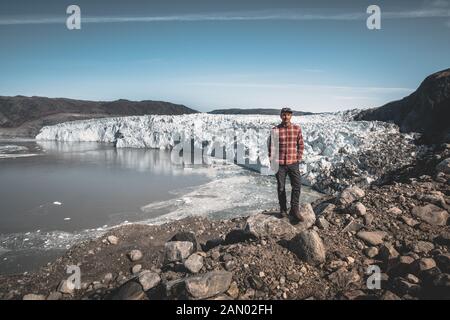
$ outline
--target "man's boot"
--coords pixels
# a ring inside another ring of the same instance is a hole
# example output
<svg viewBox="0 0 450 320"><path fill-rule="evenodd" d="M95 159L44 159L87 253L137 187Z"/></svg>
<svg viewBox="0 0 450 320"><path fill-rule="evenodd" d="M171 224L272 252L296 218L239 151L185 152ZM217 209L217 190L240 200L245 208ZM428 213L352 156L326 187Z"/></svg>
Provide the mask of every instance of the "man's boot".
<svg viewBox="0 0 450 320"><path fill-rule="evenodd" d="M289 214L290 217L296 220L301 222L302 220L303 222L303 218L300 215L299 207L295 206L296 207L291 207Z"/></svg>
<svg viewBox="0 0 450 320"><path fill-rule="evenodd" d="M287 210L280 210L280 217L283 218L287 218L288 216Z"/></svg>

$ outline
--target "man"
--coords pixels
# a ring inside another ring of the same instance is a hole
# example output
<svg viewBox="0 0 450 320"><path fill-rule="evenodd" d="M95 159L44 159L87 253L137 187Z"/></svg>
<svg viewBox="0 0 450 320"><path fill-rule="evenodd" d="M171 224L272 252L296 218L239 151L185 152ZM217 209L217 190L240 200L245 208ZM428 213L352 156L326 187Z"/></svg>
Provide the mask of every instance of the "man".
<svg viewBox="0 0 450 320"><path fill-rule="evenodd" d="M275 175L277 180L277 188L281 217L287 217L286 191L285 189L286 177L288 174L292 186L291 199L291 206L289 216L294 217L298 216L301 187L299 164L302 159L304 148L304 144L302 135L302 131L299 125L291 123L292 111L290 108L281 108L280 117L282 121L279 125L272 128L271 136L269 138L269 159L278 163L278 170ZM275 138L279 140L278 151L274 142Z"/></svg>

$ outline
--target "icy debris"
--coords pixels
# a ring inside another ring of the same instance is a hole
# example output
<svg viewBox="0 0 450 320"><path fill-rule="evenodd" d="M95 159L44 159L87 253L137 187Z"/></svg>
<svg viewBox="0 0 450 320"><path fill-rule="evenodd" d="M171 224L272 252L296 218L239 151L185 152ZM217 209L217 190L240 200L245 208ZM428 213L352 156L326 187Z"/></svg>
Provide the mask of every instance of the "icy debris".
<svg viewBox="0 0 450 320"><path fill-rule="evenodd" d="M265 166L269 164L266 142L271 128L281 122L279 116L256 115L222 115L200 113L185 115L152 115L96 119L68 122L42 128L36 139L41 140L76 141L92 141L114 143L118 149L127 147L142 148L171 149L178 143L180 135L191 136L194 140L194 148L204 148L208 155L214 148L214 143L224 146L233 146L235 137L249 153L247 158L251 161L260 161L261 165ZM398 134L398 127L392 124L375 121L351 121L353 115L356 111L351 111L303 116L293 116L292 122L301 125L305 144L304 156L300 168L303 174L302 182L307 185L319 187L319 191L329 189L322 181L328 179L333 173L333 169L348 162L348 158L367 150L375 150L380 142L389 139L389 134ZM373 178L361 164L355 176L361 177L361 181L370 182ZM120 139L115 136L118 130L122 135ZM230 137L229 132L235 132Z"/></svg>

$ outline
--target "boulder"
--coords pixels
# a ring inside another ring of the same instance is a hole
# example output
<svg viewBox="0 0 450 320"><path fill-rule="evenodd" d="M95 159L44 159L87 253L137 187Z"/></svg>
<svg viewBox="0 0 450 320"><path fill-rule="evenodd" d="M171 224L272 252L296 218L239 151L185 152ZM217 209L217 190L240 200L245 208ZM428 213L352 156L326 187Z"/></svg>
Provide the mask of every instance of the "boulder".
<svg viewBox="0 0 450 320"><path fill-rule="evenodd" d="M435 238L434 239L433 241L438 244L443 245L445 245L450 246L450 231L443 231L442 233Z"/></svg>
<svg viewBox="0 0 450 320"><path fill-rule="evenodd" d="M170 241L165 244L165 261L169 263L171 262L175 262L182 261L187 258L192 254L194 250L193 243L189 241Z"/></svg>
<svg viewBox="0 0 450 320"><path fill-rule="evenodd" d="M342 206L347 206L360 199L364 197L365 196L365 192L360 188L355 186L356 187L349 187L343 190L340 194L337 199L337 203L341 205Z"/></svg>
<svg viewBox="0 0 450 320"><path fill-rule="evenodd" d="M378 255L379 251L377 247L368 247L369 248L365 248L363 251L366 256L370 258L373 258Z"/></svg>
<svg viewBox="0 0 450 320"><path fill-rule="evenodd" d="M440 208L433 204L430 204L420 207L417 206L412 209L412 215L432 225L437 226L445 226L447 222L449 215L447 211Z"/></svg>
<svg viewBox="0 0 450 320"><path fill-rule="evenodd" d="M397 207L393 207L389 208L387 212L392 215L398 215L402 214L402 210Z"/></svg>
<svg viewBox="0 0 450 320"><path fill-rule="evenodd" d="M356 232L360 230L365 226L356 220L352 220L343 228L342 232Z"/></svg>
<svg viewBox="0 0 450 320"><path fill-rule="evenodd" d="M318 204L314 209L315 214L318 216L320 215L327 216L332 214L336 208L336 205L331 203L325 202L321 202L323 203Z"/></svg>
<svg viewBox="0 0 450 320"><path fill-rule="evenodd" d="M338 286L340 288L344 288L348 287L351 283L355 283L359 281L361 279L357 272L353 270L349 271L346 270L346 268L341 268L336 271L332 273L328 276L328 279Z"/></svg>
<svg viewBox="0 0 450 320"><path fill-rule="evenodd" d="M143 270L138 277L138 281L144 291L147 291L155 287L161 282L161 278L160 277L157 273L149 271L150 270Z"/></svg>
<svg viewBox="0 0 450 320"><path fill-rule="evenodd" d="M129 259L133 262L137 261L141 259L142 259L143 255L141 251L136 249L135 250L131 250L128 254Z"/></svg>
<svg viewBox="0 0 450 320"><path fill-rule="evenodd" d="M292 251L302 260L312 265L316 265L324 263L325 259L326 251L322 240L316 231L312 230L305 230L300 233L291 240L290 246Z"/></svg>
<svg viewBox="0 0 450 320"><path fill-rule="evenodd" d="M363 216L366 214L367 210L365 206L360 202L355 202L357 203L352 204L349 209L350 213L359 216Z"/></svg>
<svg viewBox="0 0 450 320"><path fill-rule="evenodd" d="M317 227L319 227L321 229L328 229L329 227L329 223L325 217L322 216L318 218L316 222Z"/></svg>
<svg viewBox="0 0 450 320"><path fill-rule="evenodd" d="M262 214L255 214L248 218L244 229L247 232L258 238L264 237L277 238L291 238L297 233L297 229L287 221L284 219L280 219L274 216Z"/></svg>
<svg viewBox="0 0 450 320"><path fill-rule="evenodd" d="M439 163L436 167L436 171L445 173L446 174L450 174L450 158L447 158Z"/></svg>
<svg viewBox="0 0 450 320"><path fill-rule="evenodd" d="M225 237L225 239L224 243L228 245L229 244L233 244L243 242L250 240L254 240L255 236L248 232L244 230L240 229L234 229L229 232Z"/></svg>
<svg viewBox="0 0 450 320"><path fill-rule="evenodd" d="M229 289L232 279L232 273L225 271L214 271L198 276L190 277L185 280L185 287L187 294L191 297L195 299L206 299L225 292Z"/></svg>
<svg viewBox="0 0 450 320"><path fill-rule="evenodd" d="M192 242L194 250L195 251L201 251L201 248L198 241L196 236L195 233L191 232L179 232L173 236L169 241L187 241Z"/></svg>
<svg viewBox="0 0 450 320"><path fill-rule="evenodd" d="M450 273L450 253L443 253L445 254L441 254L435 257L437 264L440 270L441 270L445 273Z"/></svg>
<svg viewBox="0 0 450 320"><path fill-rule="evenodd" d="M367 231L361 231L357 233L357 237L365 242L370 245L375 246L379 245L383 243L383 239L386 235L386 232L378 231L371 231L373 232Z"/></svg>
<svg viewBox="0 0 450 320"><path fill-rule="evenodd" d="M385 244L380 247L378 256L381 260L385 262L389 262L398 257L399 255L398 251L395 249L393 245L389 244Z"/></svg>
<svg viewBox="0 0 450 320"><path fill-rule="evenodd" d="M112 235L111 235L107 237L107 240L109 244L113 245L117 245L119 240L118 239L116 236Z"/></svg>
<svg viewBox="0 0 450 320"><path fill-rule="evenodd" d="M107 298L107 300L140 300L144 298L145 294L145 293L141 284L134 279L128 281L112 292L111 293Z"/></svg>
<svg viewBox="0 0 450 320"><path fill-rule="evenodd" d="M422 258L417 260L411 265L411 269L412 273L416 275L420 275L422 272L433 268L436 267L436 263L434 259L430 258Z"/></svg>
<svg viewBox="0 0 450 320"><path fill-rule="evenodd" d="M203 265L203 257L200 255L195 253L191 255L185 260L184 265L187 270L192 273L197 273L202 269Z"/></svg>
<svg viewBox="0 0 450 320"><path fill-rule="evenodd" d="M424 241L417 241L412 243L408 246L410 250L416 253L422 253L426 254L432 250L434 249L434 244L430 242Z"/></svg>
<svg viewBox="0 0 450 320"><path fill-rule="evenodd" d="M294 225L297 230L297 233L308 229L312 227L316 221L316 217L313 209L310 203L304 203L299 206L299 209L296 213L296 218L300 221Z"/></svg>

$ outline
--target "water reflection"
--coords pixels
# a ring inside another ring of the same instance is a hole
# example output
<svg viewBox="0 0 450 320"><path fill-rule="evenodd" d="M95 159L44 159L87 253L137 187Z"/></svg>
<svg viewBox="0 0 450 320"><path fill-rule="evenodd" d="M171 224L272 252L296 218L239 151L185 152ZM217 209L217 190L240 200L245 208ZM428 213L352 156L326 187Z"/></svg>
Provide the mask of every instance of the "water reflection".
<svg viewBox="0 0 450 320"><path fill-rule="evenodd" d="M49 155L56 155L65 161L74 162L82 161L90 164L100 163L109 167L128 169L140 172L151 172L159 174L184 175L201 174L212 174L212 171L208 170L209 165L184 166L171 162L171 154L169 150L164 150L129 148L115 148L110 144L102 144L94 142L67 142L45 141L37 141L37 144ZM193 166L196 170L192 170Z"/></svg>

